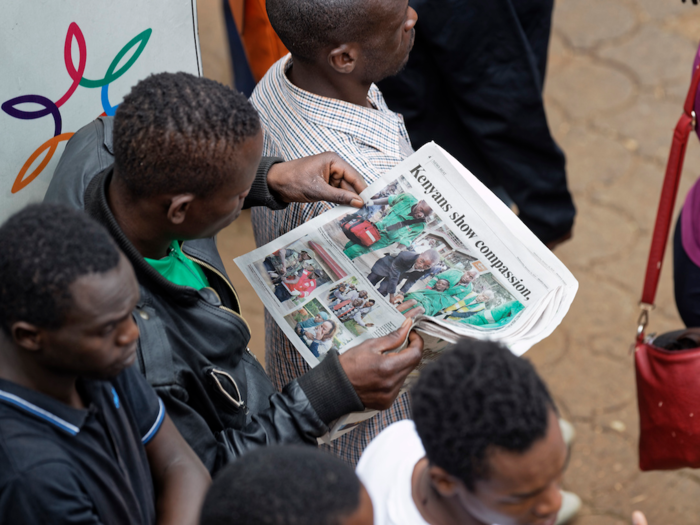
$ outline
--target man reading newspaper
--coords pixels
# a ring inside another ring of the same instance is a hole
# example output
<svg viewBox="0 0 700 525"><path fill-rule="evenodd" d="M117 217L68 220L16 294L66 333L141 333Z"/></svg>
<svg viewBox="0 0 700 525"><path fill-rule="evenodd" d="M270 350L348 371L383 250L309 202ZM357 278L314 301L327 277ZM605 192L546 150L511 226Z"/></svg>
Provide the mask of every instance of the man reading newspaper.
<svg viewBox="0 0 700 525"><path fill-rule="evenodd" d="M566 267L529 231L509 209L471 174L434 143L422 148L370 186L362 195L368 205L359 214L376 219L377 230L390 233L382 237L380 250L349 242L344 225L357 211L340 207L331 210L235 261L263 299L271 316L310 366L317 366L324 358L322 344L342 353L363 341L389 333L410 317L426 342L422 363L435 358L446 346L464 336L498 340L519 355L551 333L564 317L579 285ZM314 291L300 304L289 306L274 300L272 283L266 282L262 261L270 254L291 244L299 249L322 250L340 273ZM306 307L329 313L327 329L334 323L333 331L325 330L314 349L293 331L298 321L291 310ZM332 439L351 430L372 412L342 417L323 440ZM372 330L361 330L348 313L365 306L372 299ZM348 283L369 294L363 306L358 298L338 302L348 290ZM403 222L407 216L429 218L419 224L401 225L401 236L388 228L392 225ZM419 253L410 249L411 246L435 246ZM408 378L409 383L418 377L415 371Z"/></svg>

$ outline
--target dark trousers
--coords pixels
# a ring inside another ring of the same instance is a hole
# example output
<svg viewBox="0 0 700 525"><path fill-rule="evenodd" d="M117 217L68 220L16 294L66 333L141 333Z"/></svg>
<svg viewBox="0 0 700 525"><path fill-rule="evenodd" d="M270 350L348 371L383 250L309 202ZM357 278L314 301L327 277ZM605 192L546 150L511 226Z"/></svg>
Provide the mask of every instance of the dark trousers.
<svg viewBox="0 0 700 525"><path fill-rule="evenodd" d="M518 206L520 219L545 243L560 238L572 228L575 208L567 186L564 155L551 136L546 119L542 97L553 0L409 0L419 16L414 47L405 70L379 84L389 108L402 114L415 149L433 140L444 148L490 188L502 187Z"/></svg>
<svg viewBox="0 0 700 525"><path fill-rule="evenodd" d="M387 276L382 275L371 272L367 277L370 282L376 287L377 284L379 284L378 292L383 296L389 295Z"/></svg>
<svg viewBox="0 0 700 525"><path fill-rule="evenodd" d="M287 300L292 298L292 296L283 284L279 284L275 285L274 293L280 302L284 302Z"/></svg>
<svg viewBox="0 0 700 525"><path fill-rule="evenodd" d="M674 287L676 306L683 321L687 327L700 327L700 269L688 256L683 247L681 237L681 221L679 216L674 235L673 254Z"/></svg>

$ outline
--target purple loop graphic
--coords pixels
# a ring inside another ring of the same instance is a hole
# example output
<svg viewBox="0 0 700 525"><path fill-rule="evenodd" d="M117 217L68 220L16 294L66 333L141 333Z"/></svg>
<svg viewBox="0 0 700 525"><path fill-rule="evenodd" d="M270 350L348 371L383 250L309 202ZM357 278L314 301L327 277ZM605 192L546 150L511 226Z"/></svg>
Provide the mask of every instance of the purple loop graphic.
<svg viewBox="0 0 700 525"><path fill-rule="evenodd" d="M0 107L4 111L9 115L15 118L25 120L29 120L41 118L49 114L53 115L55 126L54 136L60 135L62 127L62 120L60 112L58 108L54 102L47 98L39 95L22 95L6 101ZM16 106L25 103L34 103L45 107L41 110L27 111L17 108Z"/></svg>
<svg viewBox="0 0 700 525"><path fill-rule="evenodd" d="M12 117L21 120L33 120L52 115L55 123L54 137L48 140L32 154L20 171L12 188L12 193L16 193L31 183L46 167L54 154L58 143L69 139L74 133L62 133L62 118L59 108L72 97L79 85L88 88L101 88L101 101L105 114L113 116L118 106L110 105L108 92L110 83L119 78L130 69L140 56L149 40L153 30L149 28L135 36L119 51L110 64L104 77L99 80L87 79L83 77L87 61L87 48L84 36L76 22L70 23L64 43L64 60L67 72L73 82L63 96L54 102L47 98L39 95L23 95L8 100L0 105L0 109ZM47 153L41 163L29 176L25 177L27 171L31 165L45 150ZM37 104L44 108L36 110L24 110L16 107L24 103ZM74 40L78 47L78 68L74 64L71 50ZM135 51L126 62L117 70L118 63L135 47Z"/></svg>

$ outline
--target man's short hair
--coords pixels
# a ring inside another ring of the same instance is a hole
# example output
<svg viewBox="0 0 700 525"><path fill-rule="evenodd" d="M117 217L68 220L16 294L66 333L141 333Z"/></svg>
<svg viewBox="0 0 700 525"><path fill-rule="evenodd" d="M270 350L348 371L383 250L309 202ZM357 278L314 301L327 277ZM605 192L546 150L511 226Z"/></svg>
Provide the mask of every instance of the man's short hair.
<svg viewBox="0 0 700 525"><path fill-rule="evenodd" d="M371 31L373 24L367 17L367 0L266 0L266 8L270 23L282 42L295 58L310 62L314 61L322 50L342 44L360 40Z"/></svg>
<svg viewBox="0 0 700 525"><path fill-rule="evenodd" d="M473 491L476 481L489 477L489 454L498 448L517 453L524 453L538 440L545 437L548 427L549 410L554 409L554 404L545 385L529 362L512 354L507 348L496 342L464 339L444 352L438 359L423 370L411 393L414 422L430 463L443 469L463 482L468 489Z"/></svg>
<svg viewBox="0 0 700 525"><path fill-rule="evenodd" d="M227 466L216 478L204 502L200 524L206 525L266 524L271 525L338 525L357 510L360 504L360 483L352 468L329 454L310 447L290 446L274 446L256 449Z"/></svg>
<svg viewBox="0 0 700 525"><path fill-rule="evenodd" d="M426 219L432 216L433 212L433 209L428 204L425 200L419 200L414 206L414 207L417 205L422 204L428 209L424 211L425 219ZM435 242L435 239L428 239L431 241Z"/></svg>
<svg viewBox="0 0 700 525"><path fill-rule="evenodd" d="M104 273L116 267L119 262L119 251L106 230L83 213L59 205L49 204L34 204L26 207L9 218L0 228L0 320L0 324L7 335L11 335L11 327L15 322L24 321L45 329L57 329L62 325L66 311L72 306L72 299L69 286L81 276L93 273Z"/></svg>
<svg viewBox="0 0 700 525"><path fill-rule="evenodd" d="M256 135L261 130L258 114L245 96L215 81L180 72L154 74L136 84L118 107L114 120L114 150L117 173L135 197L149 197L166 194L192 193L198 196L206 196L217 190L232 174L237 148L243 141Z"/></svg>
<svg viewBox="0 0 700 525"><path fill-rule="evenodd" d="M434 264L438 262L440 259L440 255L438 251L434 249L428 249L420 254L423 258L428 260L429 261Z"/></svg>

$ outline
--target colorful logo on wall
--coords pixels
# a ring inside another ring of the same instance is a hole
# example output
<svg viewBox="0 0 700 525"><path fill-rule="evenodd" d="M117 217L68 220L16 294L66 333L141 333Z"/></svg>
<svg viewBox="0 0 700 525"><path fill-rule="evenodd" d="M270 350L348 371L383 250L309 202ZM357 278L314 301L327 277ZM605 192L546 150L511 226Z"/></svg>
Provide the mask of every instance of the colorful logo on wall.
<svg viewBox="0 0 700 525"><path fill-rule="evenodd" d="M138 34L119 51L110 64L103 78L98 80L87 79L83 76L87 61L87 48L84 36L78 25L74 22L68 27L64 47L64 59L67 72L73 82L63 96L55 102L41 95L22 95L6 101L0 105L0 109L12 117L23 120L34 120L52 115L54 122L54 135L35 150L21 168L12 186L11 193L16 193L29 185L46 167L55 153L59 143L68 139L75 133L71 132L63 133L60 107L67 102L80 85L85 88L101 88L101 103L104 111L100 116L113 116L117 107L110 104L108 94L109 85L129 70L138 59L147 44L152 32L150 28ZM16 106L28 103L37 104L43 108L31 111L20 109ZM78 47L78 68L75 67L72 56L73 39ZM45 151L46 153L40 164L27 176L27 172L31 166ZM133 49L136 48L128 60L117 70L120 61Z"/></svg>

